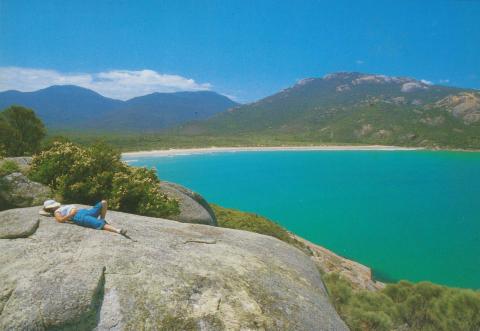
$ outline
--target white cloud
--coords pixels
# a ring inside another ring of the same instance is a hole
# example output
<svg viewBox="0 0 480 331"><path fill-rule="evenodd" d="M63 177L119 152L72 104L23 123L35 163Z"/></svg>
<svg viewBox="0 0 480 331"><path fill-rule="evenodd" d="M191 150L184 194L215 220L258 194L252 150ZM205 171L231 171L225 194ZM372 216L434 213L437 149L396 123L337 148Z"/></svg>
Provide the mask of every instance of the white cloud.
<svg viewBox="0 0 480 331"><path fill-rule="evenodd" d="M212 86L208 83L198 83L191 79L176 75L162 74L152 70L114 70L95 73L64 73L53 70L15 67L0 67L0 91L8 90L33 91L53 85L65 85L70 84L79 86L93 90L105 96L123 100L155 92L193 91L210 90Z"/></svg>
<svg viewBox="0 0 480 331"><path fill-rule="evenodd" d="M433 82L428 80L422 79L423 80L419 80L424 84L429 85L433 85Z"/></svg>
<svg viewBox="0 0 480 331"><path fill-rule="evenodd" d="M440 78L439 83L444 84L448 83L451 81L448 79L441 79Z"/></svg>
<svg viewBox="0 0 480 331"><path fill-rule="evenodd" d="M364 64L364 61L362 60L356 60L355 63L359 65Z"/></svg>

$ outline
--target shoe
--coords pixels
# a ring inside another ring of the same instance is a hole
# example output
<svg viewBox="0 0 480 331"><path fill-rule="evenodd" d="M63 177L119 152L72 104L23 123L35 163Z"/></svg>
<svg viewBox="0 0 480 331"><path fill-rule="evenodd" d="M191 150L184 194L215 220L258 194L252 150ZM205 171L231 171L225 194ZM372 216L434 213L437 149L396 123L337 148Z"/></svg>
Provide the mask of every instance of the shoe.
<svg viewBox="0 0 480 331"><path fill-rule="evenodd" d="M127 230L125 229L120 229L119 234L120 234L124 236L127 234Z"/></svg>

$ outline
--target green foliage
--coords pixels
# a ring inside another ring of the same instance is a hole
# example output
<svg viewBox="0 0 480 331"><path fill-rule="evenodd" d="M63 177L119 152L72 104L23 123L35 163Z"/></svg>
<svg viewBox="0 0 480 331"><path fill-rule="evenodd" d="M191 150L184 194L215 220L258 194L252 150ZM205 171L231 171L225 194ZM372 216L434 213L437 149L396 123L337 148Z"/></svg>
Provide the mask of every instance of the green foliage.
<svg viewBox="0 0 480 331"><path fill-rule="evenodd" d="M0 144L8 156L20 156L32 154L39 150L41 141L45 135L45 128L42 122L35 114L33 110L19 106L11 106L0 113Z"/></svg>
<svg viewBox="0 0 480 331"><path fill-rule="evenodd" d="M17 163L14 162L9 160L4 160L0 161L0 177L2 177L9 174L20 171L20 169Z"/></svg>
<svg viewBox="0 0 480 331"><path fill-rule="evenodd" d="M154 171L141 168L132 168L121 161L119 153L103 143L97 143L85 148L71 143L53 142L50 148L33 157L29 175L31 179L48 185L67 202L71 202L91 204L103 199L109 199L111 207L117 210L151 216L164 217L178 212L178 201L169 198L159 190L159 181Z"/></svg>
<svg viewBox="0 0 480 331"><path fill-rule="evenodd" d="M15 131L7 120L0 111L0 147L1 157L10 155L12 156L15 149L16 133Z"/></svg>
<svg viewBox="0 0 480 331"><path fill-rule="evenodd" d="M238 210L221 207L217 205L211 204L217 218L218 226L226 228L237 229L247 231L254 232L274 237L300 249L308 252L304 244L294 238L282 227L276 223L266 218L256 214L244 212Z"/></svg>
<svg viewBox="0 0 480 331"><path fill-rule="evenodd" d="M164 194L159 191L159 181L154 170L150 170L145 168L140 168L125 166L122 170L114 174L112 182L112 195L111 203L114 209L124 210L144 215L158 217L162 217L177 213L179 212L177 201L169 198Z"/></svg>
<svg viewBox="0 0 480 331"><path fill-rule="evenodd" d="M60 134L65 136L73 142L83 145L88 145L97 140L100 139L117 148L123 151L150 150L155 149L184 148L191 148L215 146L219 147L223 146L227 147L236 146L278 146L282 145L297 146L302 145L315 144L315 142L294 137L257 134L239 135L232 136L206 135L185 136L164 133L152 134L140 134L122 133L122 134L103 132L104 133L52 131L52 133Z"/></svg>
<svg viewBox="0 0 480 331"><path fill-rule="evenodd" d="M334 305L339 313L353 331L384 330L391 330L400 329L404 330L445 331L455 330L462 331L480 330L480 292L471 290L444 287L427 282L414 284L404 281L393 284L388 284L385 289L375 292L363 290L354 290L350 283L335 273L324 275L324 281Z"/></svg>
<svg viewBox="0 0 480 331"><path fill-rule="evenodd" d="M40 149L42 150L46 150L51 148L55 142L65 143L72 142L68 137L62 135L56 134L53 135L49 134L42 141ZM100 141L105 141L100 139L92 137L88 145L91 145Z"/></svg>

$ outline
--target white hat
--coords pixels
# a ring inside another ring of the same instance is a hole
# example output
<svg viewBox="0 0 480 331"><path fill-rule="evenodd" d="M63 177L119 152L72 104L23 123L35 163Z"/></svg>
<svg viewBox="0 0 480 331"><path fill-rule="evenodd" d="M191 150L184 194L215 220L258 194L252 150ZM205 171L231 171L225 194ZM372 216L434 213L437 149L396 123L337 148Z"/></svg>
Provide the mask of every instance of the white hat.
<svg viewBox="0 0 480 331"><path fill-rule="evenodd" d="M61 204L52 199L48 200L47 199L44 203L44 209L48 209L58 207L62 206L61 205Z"/></svg>

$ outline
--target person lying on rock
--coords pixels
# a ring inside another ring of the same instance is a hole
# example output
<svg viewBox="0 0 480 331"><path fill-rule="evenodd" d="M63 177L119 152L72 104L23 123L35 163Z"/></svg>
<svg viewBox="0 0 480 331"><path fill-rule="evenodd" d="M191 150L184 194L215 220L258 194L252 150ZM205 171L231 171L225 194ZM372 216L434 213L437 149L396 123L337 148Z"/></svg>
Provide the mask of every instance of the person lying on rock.
<svg viewBox="0 0 480 331"><path fill-rule="evenodd" d="M108 207L106 199L101 201L91 208L78 208L74 205L62 205L54 200L45 200L43 211L55 217L56 221L63 223L68 221L72 221L75 224L85 227L117 233L122 235L126 235L126 229L118 229L107 223L105 219Z"/></svg>

